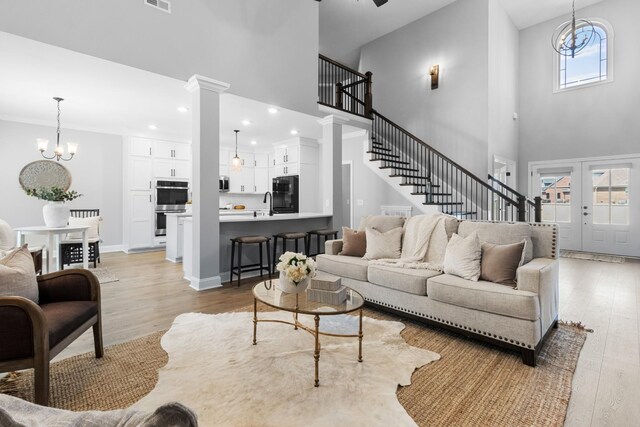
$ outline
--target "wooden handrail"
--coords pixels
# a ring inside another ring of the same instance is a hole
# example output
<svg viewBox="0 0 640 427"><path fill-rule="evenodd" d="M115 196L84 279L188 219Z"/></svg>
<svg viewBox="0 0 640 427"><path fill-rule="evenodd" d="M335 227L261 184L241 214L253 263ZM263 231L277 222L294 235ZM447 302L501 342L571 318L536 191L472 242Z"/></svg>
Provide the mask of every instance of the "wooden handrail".
<svg viewBox="0 0 640 427"><path fill-rule="evenodd" d="M321 54L319 54L319 58L347 71L348 71L361 77L366 80L366 75L347 66L343 64L337 62Z"/></svg>

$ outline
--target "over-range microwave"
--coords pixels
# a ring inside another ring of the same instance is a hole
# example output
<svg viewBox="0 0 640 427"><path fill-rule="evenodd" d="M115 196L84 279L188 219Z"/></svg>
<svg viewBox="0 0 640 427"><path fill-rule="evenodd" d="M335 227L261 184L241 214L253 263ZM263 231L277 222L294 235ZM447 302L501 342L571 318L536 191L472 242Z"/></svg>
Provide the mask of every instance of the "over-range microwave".
<svg viewBox="0 0 640 427"><path fill-rule="evenodd" d="M219 179L219 192L228 192L230 191L229 184L229 177L227 176L220 176Z"/></svg>

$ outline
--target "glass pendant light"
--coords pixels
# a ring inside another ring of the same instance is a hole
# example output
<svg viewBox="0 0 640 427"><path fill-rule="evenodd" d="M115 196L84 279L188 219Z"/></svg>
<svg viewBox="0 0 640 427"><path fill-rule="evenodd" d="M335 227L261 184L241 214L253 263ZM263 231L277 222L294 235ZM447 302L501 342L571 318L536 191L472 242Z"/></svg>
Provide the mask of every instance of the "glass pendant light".
<svg viewBox="0 0 640 427"><path fill-rule="evenodd" d="M38 149L43 157L50 160L54 159L58 161L62 160L65 161L71 160L77 152L77 144L73 142L67 142L69 157L67 158L64 157L64 147L60 145L60 114L61 116L60 103L65 99L58 97L53 98L57 103L57 122L56 141L56 145L51 156L45 155L49 141L48 139L38 138L37 141Z"/></svg>
<svg viewBox="0 0 640 427"><path fill-rule="evenodd" d="M240 170L241 166L242 166L242 162L239 156L238 155L238 136L239 130L234 130L235 134L235 154L232 160L232 166L235 171Z"/></svg>

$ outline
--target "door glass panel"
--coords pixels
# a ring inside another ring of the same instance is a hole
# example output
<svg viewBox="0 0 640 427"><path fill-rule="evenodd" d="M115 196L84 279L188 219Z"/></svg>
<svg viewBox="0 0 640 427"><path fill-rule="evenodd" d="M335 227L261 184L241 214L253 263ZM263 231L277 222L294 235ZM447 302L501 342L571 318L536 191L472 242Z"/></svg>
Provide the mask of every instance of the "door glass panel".
<svg viewBox="0 0 640 427"><path fill-rule="evenodd" d="M616 169L601 169L592 171L593 213L593 224L629 225L629 168L618 168Z"/></svg>
<svg viewBox="0 0 640 427"><path fill-rule="evenodd" d="M571 222L571 174L563 175L542 175L540 183L542 203L542 222Z"/></svg>

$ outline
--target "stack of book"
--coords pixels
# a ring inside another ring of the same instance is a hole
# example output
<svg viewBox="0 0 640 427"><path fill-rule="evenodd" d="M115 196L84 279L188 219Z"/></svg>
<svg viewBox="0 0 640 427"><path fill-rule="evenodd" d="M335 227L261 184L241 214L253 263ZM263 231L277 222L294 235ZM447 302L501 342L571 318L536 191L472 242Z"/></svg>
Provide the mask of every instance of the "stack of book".
<svg viewBox="0 0 640 427"><path fill-rule="evenodd" d="M309 287L307 291L307 299L313 301L325 304L338 305L343 304L346 300L347 296L346 287L341 285L341 278L328 275L318 275L312 279Z"/></svg>

